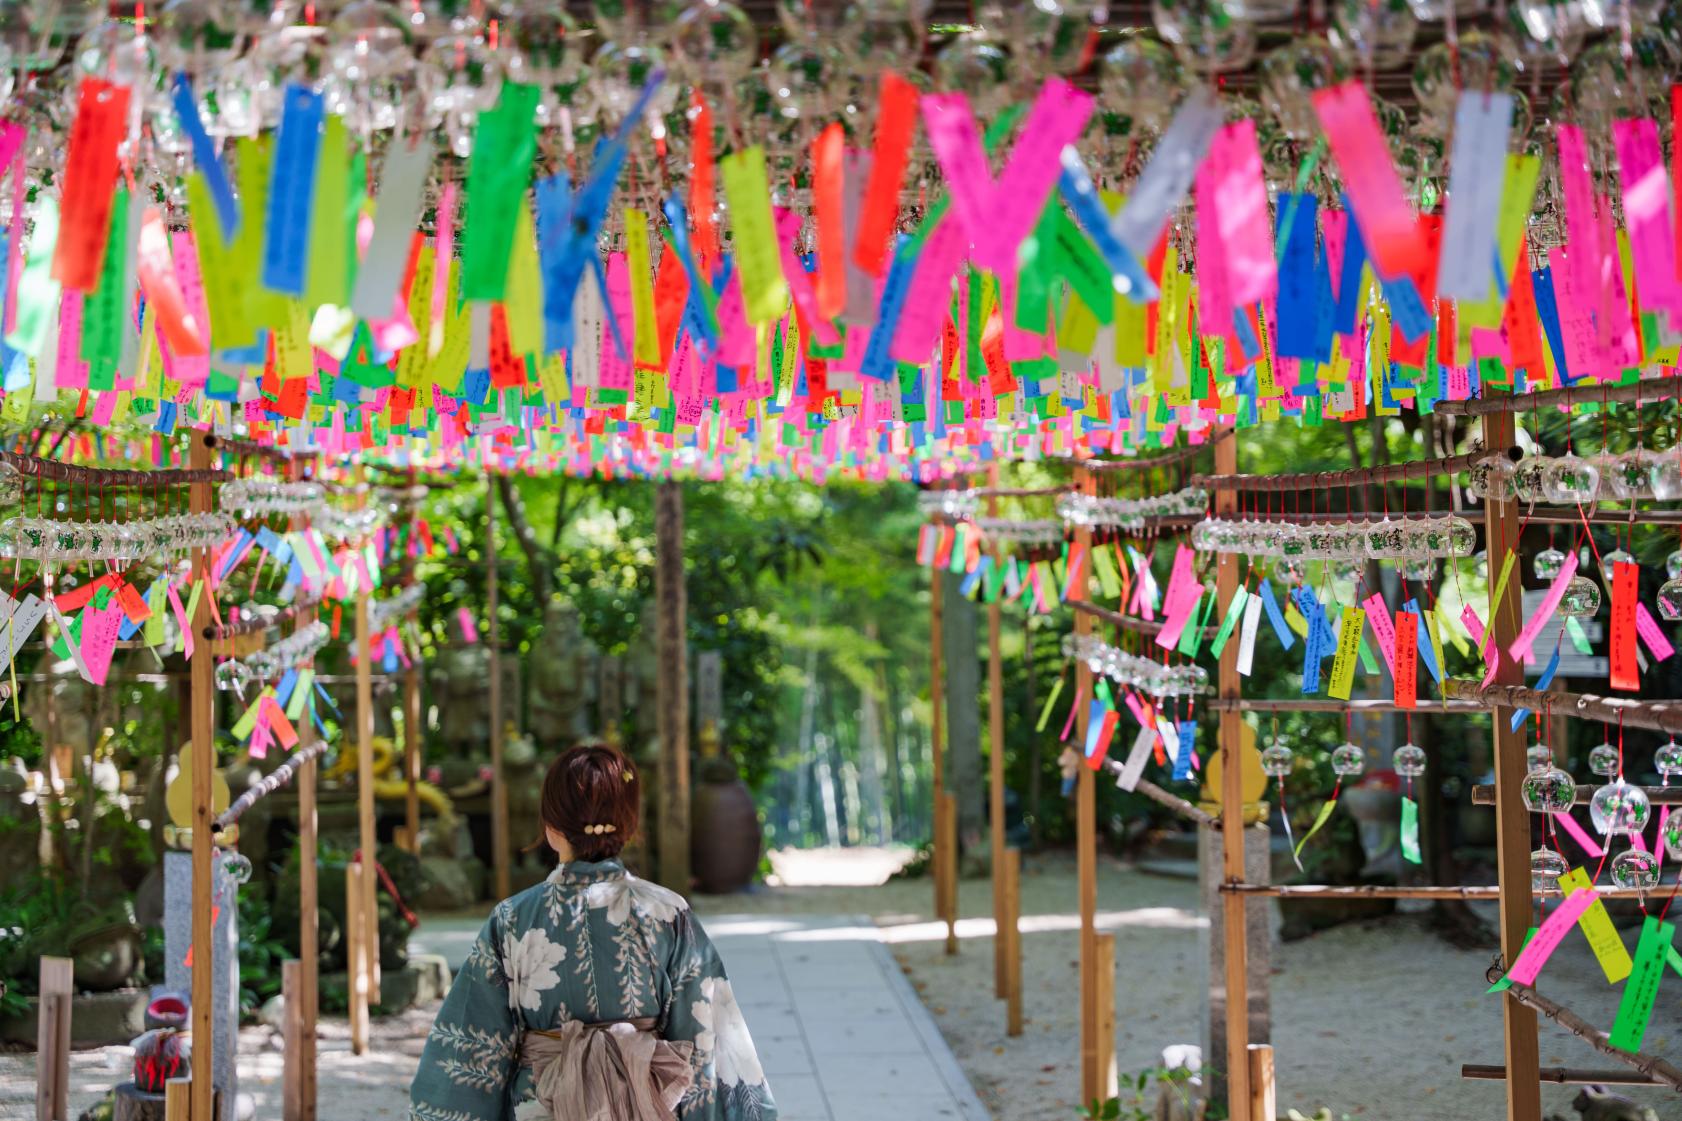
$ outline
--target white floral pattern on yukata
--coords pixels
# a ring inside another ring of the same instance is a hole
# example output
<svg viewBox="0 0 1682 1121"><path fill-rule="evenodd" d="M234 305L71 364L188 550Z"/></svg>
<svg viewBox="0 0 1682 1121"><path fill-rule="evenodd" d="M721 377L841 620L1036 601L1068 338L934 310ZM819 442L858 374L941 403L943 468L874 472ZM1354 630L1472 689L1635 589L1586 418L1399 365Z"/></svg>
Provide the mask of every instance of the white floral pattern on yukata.
<svg viewBox="0 0 1682 1121"><path fill-rule="evenodd" d="M618 861L563 864L546 881L499 904L479 934L430 1032L411 1091L410 1121L547 1121L537 1104L530 1069L519 1062L517 1043L526 1029L548 1030L570 1020L597 1023L653 1017L663 1039L694 1042L695 1083L676 1111L684 1121L775 1121L777 1112L745 1020L717 954L680 895L630 875Z"/></svg>

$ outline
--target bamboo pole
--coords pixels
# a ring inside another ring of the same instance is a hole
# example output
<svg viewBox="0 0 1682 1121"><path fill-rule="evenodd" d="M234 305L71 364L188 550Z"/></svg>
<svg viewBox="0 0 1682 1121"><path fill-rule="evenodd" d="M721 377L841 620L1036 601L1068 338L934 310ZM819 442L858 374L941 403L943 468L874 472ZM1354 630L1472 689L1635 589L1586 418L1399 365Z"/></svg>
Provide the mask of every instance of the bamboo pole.
<svg viewBox="0 0 1682 1121"><path fill-rule="evenodd" d="M994 976L996 997L1005 998L1007 993L1004 927L1007 919L1001 873L1005 857L1005 779L1003 693L1001 644L1002 602L995 597L988 607L988 626L989 824L993 914L998 935L994 938ZM999 499L989 494L986 500L989 518L998 518ZM999 469L996 463L989 467L990 488L998 487ZM1003 565L1003 552L999 542L993 541L994 565Z"/></svg>
<svg viewBox="0 0 1682 1121"><path fill-rule="evenodd" d="M1007 1035L1013 1037L1023 1034L1023 987L1020 922L1021 914L1021 851L1013 846L1006 850L1004 857L1004 905L1005 923L1002 934L1005 944L1005 997L1007 1004Z"/></svg>
<svg viewBox="0 0 1682 1121"><path fill-rule="evenodd" d="M1167 808L1203 827L1219 830L1223 827L1221 819L1207 813L1200 808L1147 780L1140 778L1135 785L1134 791L1148 797ZM1123 763L1114 763L1113 769L1118 772L1122 769Z"/></svg>
<svg viewBox="0 0 1682 1121"><path fill-rule="evenodd" d="M959 812L956 794L950 791L943 792L945 834L942 843L945 867L945 909L947 917L947 929L944 952L949 956L959 953L959 942L956 931L956 924L959 914Z"/></svg>
<svg viewBox="0 0 1682 1121"><path fill-rule="evenodd" d="M1484 690L1476 680L1450 678L1443 683L1446 695L1483 709L1524 707L1553 716L1577 718L1658 731L1673 735L1682 734L1682 701L1646 701L1596 695L1532 690L1521 683L1502 682L1498 673L1497 683ZM1503 665L1511 660L1503 656Z"/></svg>
<svg viewBox="0 0 1682 1121"><path fill-rule="evenodd" d="M74 989L74 960L66 957L42 956L38 961L37 1064L36 1121L70 1121L69 1088L69 1057L71 1046L71 999Z"/></svg>
<svg viewBox="0 0 1682 1121"><path fill-rule="evenodd" d="M1653 805L1682 805L1682 787L1639 786ZM1495 805L1495 786L1486 784L1476 784L1471 789L1471 802L1475 805ZM1574 802L1578 805L1588 804L1602 785L1585 783L1577 785Z"/></svg>
<svg viewBox="0 0 1682 1121"><path fill-rule="evenodd" d="M404 672L404 695L403 706L404 728L405 828L406 849L412 854L419 856L420 807L418 789L421 765L420 725L421 721L421 681L418 661L411 661ZM416 562L414 554L419 522L417 505L411 500L408 504L408 532L401 563L401 582L404 587L412 586L416 581ZM415 481L415 470L411 466L406 474L411 488Z"/></svg>
<svg viewBox="0 0 1682 1121"><path fill-rule="evenodd" d="M300 1107L297 1121L316 1121L318 1109L317 1048L317 1023L319 1011L319 916L317 779L319 766L316 756L309 754L318 733L307 709L305 718L299 722L299 751L306 758L297 771L299 846L299 1051L296 1062ZM303 463L296 459L289 464L288 477L294 482L304 478ZM308 518L297 515L290 519L290 529L308 529ZM297 628L308 623L301 611L292 617Z"/></svg>
<svg viewBox="0 0 1682 1121"><path fill-rule="evenodd" d="M1080 919L1080 986L1081 1102L1086 1105L1103 1098L1102 1050L1113 1049L1113 1033L1107 1042L1100 1037L1102 1028L1098 987L1099 951L1095 922L1097 893L1096 884L1097 838L1096 805L1096 774L1091 768L1079 767L1076 790L1078 904ZM1084 660L1077 660L1075 701L1079 742L1084 742L1088 724L1088 701L1093 689L1093 673ZM1085 465L1075 468L1074 489L1085 494L1096 494L1095 478ZM1092 616L1078 610L1073 619L1077 637L1091 634ZM1074 530L1075 545L1091 553L1091 529L1082 525ZM1074 604L1087 600L1087 588L1078 582L1068 589L1067 599Z"/></svg>
<svg viewBox="0 0 1682 1121"><path fill-rule="evenodd" d="M214 927L216 904L213 860L212 805L216 747L214 731L215 691L213 650L210 642L196 641L190 660L190 718L192 745L192 929L191 1016L194 1058L190 1108L192 1121L213 1121L214 979L217 966ZM194 579L206 581L191 623L198 634L211 621L210 550L194 549L190 565ZM212 441L207 433L195 433L190 443L189 466L193 471L210 472L212 459ZM213 483L193 482L189 489L189 508L195 514L214 511Z"/></svg>
<svg viewBox="0 0 1682 1121"><path fill-rule="evenodd" d="M1519 448L1509 447L1495 451L1478 450L1470 453L1434 459L1331 471L1272 475L1225 475L1219 474L1193 475L1188 482L1189 486L1216 490L1248 493L1338 489L1399 480L1421 479L1438 474L1456 474L1485 459L1500 456L1516 461L1522 455Z"/></svg>
<svg viewBox="0 0 1682 1121"><path fill-rule="evenodd" d="M486 474L486 634L488 646L489 738L492 771L491 816L494 888L497 899L505 899L511 895L511 857L508 830L508 809L507 788L503 765L503 703L500 665L499 580L495 508L498 497L495 475Z"/></svg>
<svg viewBox="0 0 1682 1121"><path fill-rule="evenodd" d="M1572 406L1578 403L1608 404L1613 403L1649 403L1682 395L1682 378L1668 375L1656 378L1646 378L1625 386L1593 385L1520 394L1504 394L1458 401L1438 401L1432 406L1435 414L1446 416L1478 416L1510 419L1513 412ZM1498 446L1491 437L1491 430L1486 419L1484 430L1484 442L1490 446Z"/></svg>
<svg viewBox="0 0 1682 1121"><path fill-rule="evenodd" d="M1214 697L1202 702L1205 708L1216 713L1234 712L1293 713L1326 712L1361 714L1384 714L1401 711L1470 713L1486 707L1476 703L1461 701L1441 701L1434 703L1424 700L1414 709L1404 709L1392 700L1376 699L1354 699L1347 701L1325 698L1310 698L1273 700L1262 698L1232 698Z"/></svg>
<svg viewBox="0 0 1682 1121"><path fill-rule="evenodd" d="M1556 1066L1540 1068L1539 1082L1554 1084L1652 1086L1665 1085L1662 1081L1625 1070L1595 1069ZM1461 1064L1461 1078L1469 1080L1505 1080L1507 1070L1503 1065Z"/></svg>
<svg viewBox="0 0 1682 1121"><path fill-rule="evenodd" d="M931 867L933 872L935 918L951 922L953 918L946 910L945 867L943 853L945 842L944 805L944 754L943 745L945 726L944 700L943 577L940 565L931 565L930 607L930 664L932 797L934 817L932 835Z"/></svg>
<svg viewBox="0 0 1682 1121"><path fill-rule="evenodd" d="M1532 1016L1539 1012L1565 1030L1583 1040L1598 1051L1677 1091L1682 1093L1682 1070L1657 1057L1634 1051L1625 1051L1612 1046L1607 1035L1563 1006L1535 991L1532 987L1515 982L1505 991L1511 1000L1503 1003L1522 1005ZM1522 1071L1528 1085L1535 1086L1539 1080L1529 1071ZM1509 1098L1513 1092L1515 1080L1508 1077Z"/></svg>
<svg viewBox="0 0 1682 1121"><path fill-rule="evenodd" d="M1249 1051L1249 1013L1247 903L1233 898L1222 909L1223 917L1227 1094L1230 1121L1271 1121L1254 1116ZM1219 714L1219 733L1221 760L1222 879L1226 883L1243 883L1246 874L1242 748L1243 719L1237 711L1228 708ZM1237 668L1238 643L1227 643L1219 663L1218 688L1220 699L1233 702L1240 696L1242 681ZM1230 553L1218 556L1216 579L1218 603L1227 611L1239 585L1237 558ZM1229 431L1215 444L1214 467L1216 474L1237 473L1237 436ZM1215 516L1229 516L1237 510L1237 499L1234 491L1219 491L1214 497Z"/></svg>
<svg viewBox="0 0 1682 1121"><path fill-rule="evenodd" d="M1100 621L1142 635L1153 636L1159 633L1165 625L1160 619L1152 621L1110 610L1089 602L1071 602L1072 607L1079 613L1087 614ZM1218 626L1206 626L1204 630L1204 637L1211 637L1218 632Z"/></svg>
<svg viewBox="0 0 1682 1121"><path fill-rule="evenodd" d="M1530 927L1532 911L1530 860L1530 819L1522 798L1521 785L1528 768L1524 735L1513 732L1508 721L1493 719L1497 808L1497 881L1501 888L1499 901L1501 946L1505 961L1516 960ZM1507 1082L1507 1121L1533 1121L1540 1116L1539 1045L1535 1013L1520 1002L1503 1001L1505 1064L1513 1076ZM1488 502L1485 506L1485 540L1491 575L1491 601L1486 614L1490 640L1504 650L1520 627L1520 580L1509 580L1500 601L1494 600L1494 570L1501 547L1516 550L1519 544L1518 510L1513 502ZM1488 412L1482 423L1483 443L1489 447L1506 447L1514 444L1514 422L1510 412ZM1503 657L1495 678L1500 684L1523 684L1523 663ZM1454 689L1445 687L1445 696L1455 697Z"/></svg>

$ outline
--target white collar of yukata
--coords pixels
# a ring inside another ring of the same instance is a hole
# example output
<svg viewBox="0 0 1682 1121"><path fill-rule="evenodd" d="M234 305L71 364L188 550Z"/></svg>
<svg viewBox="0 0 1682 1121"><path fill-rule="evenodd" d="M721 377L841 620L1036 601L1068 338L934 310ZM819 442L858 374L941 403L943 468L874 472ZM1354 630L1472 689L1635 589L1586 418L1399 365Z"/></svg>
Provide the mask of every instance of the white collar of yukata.
<svg viewBox="0 0 1682 1121"><path fill-rule="evenodd" d="M558 865L547 877L548 882L555 883L582 885L626 876L626 871L622 863L616 859L609 859L599 862L575 861Z"/></svg>

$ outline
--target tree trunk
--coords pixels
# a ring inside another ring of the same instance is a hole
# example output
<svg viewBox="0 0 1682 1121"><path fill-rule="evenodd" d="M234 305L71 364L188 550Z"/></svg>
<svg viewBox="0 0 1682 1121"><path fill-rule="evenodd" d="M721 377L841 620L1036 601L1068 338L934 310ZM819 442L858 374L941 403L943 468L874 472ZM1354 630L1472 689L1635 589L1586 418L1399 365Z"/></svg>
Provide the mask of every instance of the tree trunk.
<svg viewBox="0 0 1682 1121"><path fill-rule="evenodd" d="M527 562L528 572L539 613L547 606L552 588L553 555L539 542L529 520L523 500L513 479L506 475L497 475L496 481L500 499L510 526ZM680 540L679 555L681 559L681 498L678 512Z"/></svg>
<svg viewBox="0 0 1682 1121"><path fill-rule="evenodd" d="M657 658L660 669L657 687L657 727L660 740L662 789L659 799L659 877L664 886L683 893L690 888L690 822L689 697L686 640L687 611L683 548L684 529L682 488L680 483L668 481L657 484L655 515L656 545L656 595L659 611Z"/></svg>
<svg viewBox="0 0 1682 1121"><path fill-rule="evenodd" d="M974 853L983 851L982 837L985 827L983 800L980 711L981 674L977 648L977 611L975 605L959 593L961 575L947 572L942 575L946 722L948 750L947 789L953 793L957 802L960 851Z"/></svg>
<svg viewBox="0 0 1682 1121"><path fill-rule="evenodd" d="M1041 840L1041 802L1044 760L1041 755L1041 739L1034 726L1038 718L1039 706L1037 695L1037 670L1031 614L1025 612L1023 624L1025 670L1025 694L1023 715L1029 720L1027 737L1030 748L1027 754L1028 766L1026 820L1028 826L1030 851L1037 851Z"/></svg>

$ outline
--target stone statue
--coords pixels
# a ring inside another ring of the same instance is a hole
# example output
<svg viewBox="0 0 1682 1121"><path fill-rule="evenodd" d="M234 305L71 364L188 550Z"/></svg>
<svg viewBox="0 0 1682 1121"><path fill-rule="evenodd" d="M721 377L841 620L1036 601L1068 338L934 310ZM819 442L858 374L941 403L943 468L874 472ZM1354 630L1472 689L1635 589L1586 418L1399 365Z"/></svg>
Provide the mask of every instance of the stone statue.
<svg viewBox="0 0 1682 1121"><path fill-rule="evenodd" d="M546 608L543 631L530 656L529 709L530 734L542 748L564 747L591 735L592 705L596 695L596 648L583 635L578 612L571 604L553 599Z"/></svg>
<svg viewBox="0 0 1682 1121"><path fill-rule="evenodd" d="M489 652L482 644L466 642L458 638L435 659L430 671L432 693L439 712L440 735L447 747L453 750L483 749L489 742L488 684Z"/></svg>

